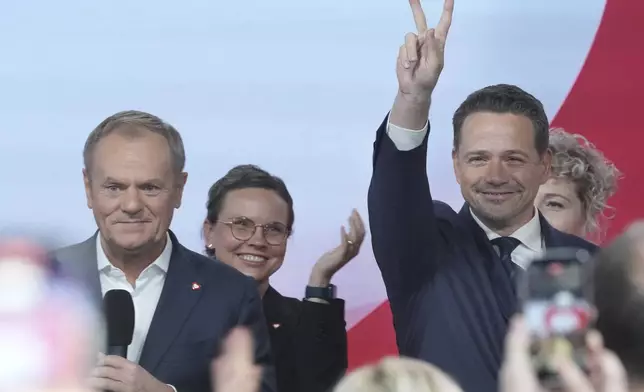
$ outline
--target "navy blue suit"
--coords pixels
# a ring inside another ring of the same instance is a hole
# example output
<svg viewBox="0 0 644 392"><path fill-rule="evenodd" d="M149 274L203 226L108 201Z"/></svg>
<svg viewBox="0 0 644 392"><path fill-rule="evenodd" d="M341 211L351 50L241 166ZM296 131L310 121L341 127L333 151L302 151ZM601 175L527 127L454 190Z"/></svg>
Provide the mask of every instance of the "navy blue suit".
<svg viewBox="0 0 644 392"><path fill-rule="evenodd" d="M233 268L215 260L188 250L179 243L174 234L170 232L173 248L165 283L151 323L139 362L141 366L160 381L174 386L178 392L212 392L210 368L211 360L218 354L222 340L234 326L243 325L250 328L255 339L255 358L257 363L264 366L264 374L260 392L277 392L275 374L270 347L269 335L256 283ZM55 255L64 273L78 280L87 287L97 304L102 301L102 296L97 262L96 235L86 241L69 247L57 250ZM198 289L193 289L194 282L198 284Z"/></svg>
<svg viewBox="0 0 644 392"><path fill-rule="evenodd" d="M421 146L410 151L399 151L386 133L387 117L377 132L374 146L373 173L368 196L370 226L374 254L383 277L392 311L397 342L401 355L423 359L438 366L456 379L466 392L497 392L497 373L502 362L502 347L509 319L517 310L517 299L513 289L513 283L483 230L474 220L467 204L458 213L446 204L432 199L426 171L427 135ZM580 238L557 231L541 216L541 231L545 247L580 247L595 252L596 246Z"/></svg>

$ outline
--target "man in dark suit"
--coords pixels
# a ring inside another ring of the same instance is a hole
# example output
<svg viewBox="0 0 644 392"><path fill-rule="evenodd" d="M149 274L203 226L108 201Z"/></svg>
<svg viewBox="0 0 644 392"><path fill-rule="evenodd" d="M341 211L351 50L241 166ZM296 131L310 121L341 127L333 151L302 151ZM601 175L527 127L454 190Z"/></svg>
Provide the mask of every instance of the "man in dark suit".
<svg viewBox="0 0 644 392"><path fill-rule="evenodd" d="M453 159L454 171L466 203L458 213L446 204L432 200L426 171L429 110L432 92L442 69L446 37L451 21L454 0L446 0L443 13L436 29L428 30L419 0L412 0L411 4L419 35L408 34L399 54L397 68L399 91L391 112L378 130L374 146L373 175L368 195L370 223L374 253L385 283L394 319L397 341L401 354L426 360L437 365L456 379L466 392L492 392L497 390L497 375L502 359L502 346L509 319L518 309L514 281L530 261L546 247L571 246L595 251L595 246L580 238L557 231L538 213L533 204L540 185L548 180L551 157L548 148L548 120L542 105L536 98L515 86L505 85L490 86L473 93L458 108L453 119L454 134Z"/></svg>
<svg viewBox="0 0 644 392"><path fill-rule="evenodd" d="M88 206L93 212L99 231L82 243L55 252L63 271L74 275L86 285L98 302L109 289L124 289L132 294L135 310L135 325L132 343L128 348L127 359L116 356L102 356L92 375L91 386L97 390L161 392L211 392L210 364L226 334L237 325L248 326L254 332L256 361L265 367L261 391L276 392L275 377L271 359L269 339L256 284L231 267L186 249L169 230L174 208L179 208L187 174L183 172L185 156L182 140L176 129L155 116L142 112L128 111L115 114L102 122L88 137L84 151L85 168L83 172Z"/></svg>

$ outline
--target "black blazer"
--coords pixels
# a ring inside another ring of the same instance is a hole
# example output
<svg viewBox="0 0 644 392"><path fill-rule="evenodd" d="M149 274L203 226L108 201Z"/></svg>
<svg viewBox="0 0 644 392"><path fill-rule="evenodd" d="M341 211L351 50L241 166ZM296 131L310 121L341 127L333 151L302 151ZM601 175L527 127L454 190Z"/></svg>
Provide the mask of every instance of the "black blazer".
<svg viewBox="0 0 644 392"><path fill-rule="evenodd" d="M243 325L250 327L255 339L255 360L265 367L261 392L277 392L268 334L256 283L229 266L191 251L181 245L174 234L170 233L173 249L165 283L138 363L160 381L172 385L180 392L212 392L210 369L211 360L218 354L221 341L234 326ZM102 300L96 252L96 234L84 242L55 251L55 255L60 263L63 272L76 278L85 285L98 305ZM192 288L194 282L199 284L198 291Z"/></svg>
<svg viewBox="0 0 644 392"><path fill-rule="evenodd" d="M274 355L278 387L279 392L329 392L347 369L347 338L344 315L344 301L340 299L333 300L330 304L322 304L283 296L273 288L269 287L263 298L263 305Z"/></svg>
<svg viewBox="0 0 644 392"><path fill-rule="evenodd" d="M432 200L426 169L427 136L421 146L410 151L399 151L385 132L387 121L386 117L377 133L374 145L373 173L368 196L370 226L374 254L383 277L393 316L397 342L401 355L419 358L435 364L454 377L466 392L497 392L497 372L502 362L503 344L509 319L517 309L518 305L513 283L483 230L474 220L466 203L458 213L445 203ZM598 247L582 239L556 230L540 215L542 236L546 247L579 247L594 252Z"/></svg>

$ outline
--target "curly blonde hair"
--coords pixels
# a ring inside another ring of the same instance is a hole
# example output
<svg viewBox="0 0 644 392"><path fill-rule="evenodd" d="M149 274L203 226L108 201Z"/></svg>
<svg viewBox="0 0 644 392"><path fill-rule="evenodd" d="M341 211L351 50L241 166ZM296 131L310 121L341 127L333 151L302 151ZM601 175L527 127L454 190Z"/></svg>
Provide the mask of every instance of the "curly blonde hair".
<svg viewBox="0 0 644 392"><path fill-rule="evenodd" d="M576 185L576 191L584 209L586 225L585 229L588 234L601 237L603 233L599 218L613 218L606 213L615 209L606 203L610 197L614 195L617 189L617 183L622 174L611 161L607 160L599 150L582 135L569 133L561 128L550 129L549 146L553 156L552 165L552 177L570 180Z"/></svg>

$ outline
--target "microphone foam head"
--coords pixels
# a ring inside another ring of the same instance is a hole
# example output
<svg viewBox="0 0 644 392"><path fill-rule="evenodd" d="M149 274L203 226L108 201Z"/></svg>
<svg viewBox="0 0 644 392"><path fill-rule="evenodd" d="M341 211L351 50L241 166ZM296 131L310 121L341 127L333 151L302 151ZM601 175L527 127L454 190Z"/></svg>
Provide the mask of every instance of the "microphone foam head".
<svg viewBox="0 0 644 392"><path fill-rule="evenodd" d="M107 331L107 342L108 346L129 346L132 341L134 328L135 312L132 298L129 292L125 290L119 289L108 291L105 295L103 301Z"/></svg>

